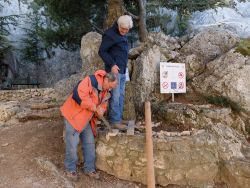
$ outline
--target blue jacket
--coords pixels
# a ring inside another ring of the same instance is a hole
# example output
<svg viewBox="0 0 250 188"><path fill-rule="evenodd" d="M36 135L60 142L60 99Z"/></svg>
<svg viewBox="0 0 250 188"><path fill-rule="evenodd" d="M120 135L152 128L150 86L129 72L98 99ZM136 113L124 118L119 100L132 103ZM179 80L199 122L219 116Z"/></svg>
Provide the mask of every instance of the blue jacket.
<svg viewBox="0 0 250 188"><path fill-rule="evenodd" d="M105 68L106 72L111 72L111 69L113 65L117 65L118 66L120 70L119 71L120 74L125 74L128 60L128 41L126 36L124 36L120 35L118 28L118 24L114 22L114 25L110 28L105 31L102 37L102 42L99 49L99 54L105 64Z"/></svg>

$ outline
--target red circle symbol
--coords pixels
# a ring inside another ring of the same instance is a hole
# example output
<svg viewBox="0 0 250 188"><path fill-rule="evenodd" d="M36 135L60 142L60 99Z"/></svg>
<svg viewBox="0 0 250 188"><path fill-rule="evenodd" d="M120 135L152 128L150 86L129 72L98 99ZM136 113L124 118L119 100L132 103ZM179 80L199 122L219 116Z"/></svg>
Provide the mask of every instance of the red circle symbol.
<svg viewBox="0 0 250 188"><path fill-rule="evenodd" d="M167 82L163 82L162 85L163 89L167 89L168 87L168 83Z"/></svg>
<svg viewBox="0 0 250 188"><path fill-rule="evenodd" d="M183 72L179 72L178 75L178 76L181 80L184 76L184 73Z"/></svg>
<svg viewBox="0 0 250 188"><path fill-rule="evenodd" d="M184 87L184 83L182 82L181 81L178 85L178 89L183 89Z"/></svg>

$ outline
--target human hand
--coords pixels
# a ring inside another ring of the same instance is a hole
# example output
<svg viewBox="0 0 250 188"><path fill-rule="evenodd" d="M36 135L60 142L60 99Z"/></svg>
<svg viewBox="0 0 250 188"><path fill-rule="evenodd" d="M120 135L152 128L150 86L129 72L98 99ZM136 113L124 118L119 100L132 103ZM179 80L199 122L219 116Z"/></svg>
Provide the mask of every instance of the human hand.
<svg viewBox="0 0 250 188"><path fill-rule="evenodd" d="M118 74L120 69L119 68L117 65L113 65L115 66L112 66L111 70L114 74Z"/></svg>
<svg viewBox="0 0 250 188"><path fill-rule="evenodd" d="M91 111L96 112L97 108L96 109L96 105L93 105Z"/></svg>
<svg viewBox="0 0 250 188"><path fill-rule="evenodd" d="M96 109L96 114L99 118L103 117L104 113L104 111L101 106L98 106Z"/></svg>

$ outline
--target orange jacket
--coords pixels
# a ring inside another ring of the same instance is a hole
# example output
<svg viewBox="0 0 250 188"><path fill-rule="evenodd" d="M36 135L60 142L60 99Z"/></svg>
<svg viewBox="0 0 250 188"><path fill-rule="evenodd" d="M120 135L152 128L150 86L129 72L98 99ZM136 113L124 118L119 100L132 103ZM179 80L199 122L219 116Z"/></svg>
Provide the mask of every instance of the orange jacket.
<svg viewBox="0 0 250 188"><path fill-rule="evenodd" d="M102 107L103 111L106 111L109 98L110 98L110 94L108 90L104 90L102 89L104 77L106 73L104 70L99 70L94 73L98 83L98 89L101 90L98 97L98 92L96 88L91 86L91 81L89 77L90 76L85 77L79 84L77 91L79 96L81 100L82 101L80 105L76 103L76 102L72 97L73 94L70 95L60 109L62 114L67 121L79 132L81 132L88 122L90 122L92 129L93 134L96 136L96 118L93 111L96 107L100 105Z"/></svg>

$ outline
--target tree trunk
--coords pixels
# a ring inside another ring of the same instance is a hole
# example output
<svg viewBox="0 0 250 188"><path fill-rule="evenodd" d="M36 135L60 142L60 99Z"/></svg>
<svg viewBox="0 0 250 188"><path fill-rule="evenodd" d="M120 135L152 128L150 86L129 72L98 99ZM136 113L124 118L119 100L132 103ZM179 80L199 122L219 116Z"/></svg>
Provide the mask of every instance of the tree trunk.
<svg viewBox="0 0 250 188"><path fill-rule="evenodd" d="M146 26L146 0L138 0L139 10L139 24L138 22L139 30L139 39L141 42L145 42L147 37L148 33Z"/></svg>
<svg viewBox="0 0 250 188"><path fill-rule="evenodd" d="M108 15L106 20L105 18L104 29L106 29L112 26L114 22L115 21L122 15L124 14L125 10L123 0L108 0Z"/></svg>

